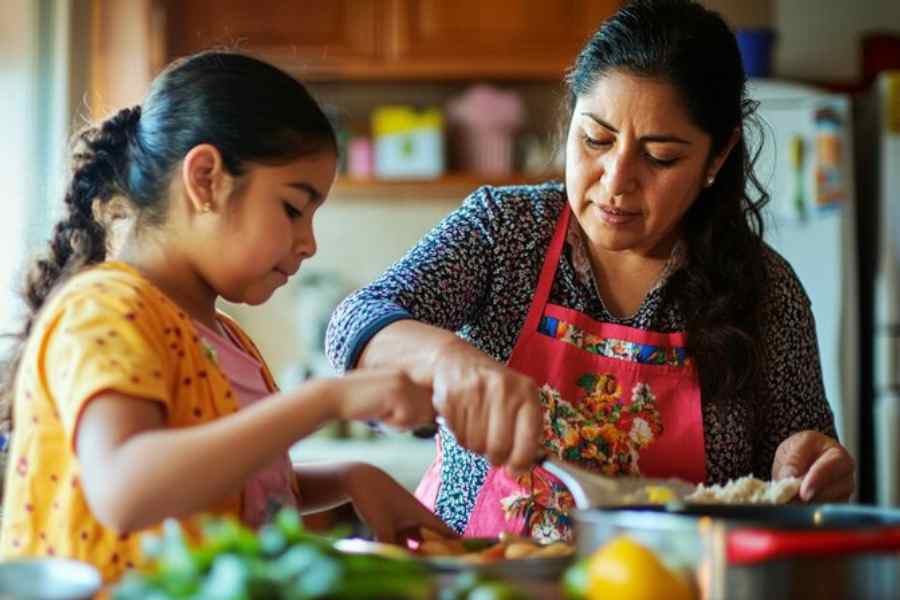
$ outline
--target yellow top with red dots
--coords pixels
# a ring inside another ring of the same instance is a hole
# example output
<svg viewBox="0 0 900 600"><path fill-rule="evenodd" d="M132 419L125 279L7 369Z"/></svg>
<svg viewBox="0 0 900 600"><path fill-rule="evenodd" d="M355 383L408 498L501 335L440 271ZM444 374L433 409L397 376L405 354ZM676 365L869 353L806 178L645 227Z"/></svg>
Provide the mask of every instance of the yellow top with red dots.
<svg viewBox="0 0 900 600"><path fill-rule="evenodd" d="M65 283L42 310L27 344L17 378L13 411L14 427L7 472L0 542L0 557L51 555L69 557L96 565L106 582L114 580L141 560L140 535L157 528L123 534L102 525L92 514L79 483L79 464L74 451L75 430L85 405L104 390L157 402L164 408L167 427L177 428L203 424L239 410L227 378L217 365L215 353L195 329L190 318L173 302L134 269L122 263L106 262L78 274ZM256 347L234 321L220 314L219 320L247 352L263 364L263 376L272 392L277 388ZM241 495L234 495L203 512L240 517ZM189 531L196 531L195 516L182 521Z"/></svg>

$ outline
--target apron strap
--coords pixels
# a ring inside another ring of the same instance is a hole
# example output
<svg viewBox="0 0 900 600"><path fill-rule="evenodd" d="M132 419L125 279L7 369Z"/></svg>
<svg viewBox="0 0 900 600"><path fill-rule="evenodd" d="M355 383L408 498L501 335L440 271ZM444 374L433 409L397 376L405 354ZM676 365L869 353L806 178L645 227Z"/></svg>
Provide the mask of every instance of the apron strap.
<svg viewBox="0 0 900 600"><path fill-rule="evenodd" d="M571 210L567 201L556 225L554 234L547 251L533 301L532 302L522 331L531 333L536 331L548 300L559 262L566 237L571 214Z"/></svg>

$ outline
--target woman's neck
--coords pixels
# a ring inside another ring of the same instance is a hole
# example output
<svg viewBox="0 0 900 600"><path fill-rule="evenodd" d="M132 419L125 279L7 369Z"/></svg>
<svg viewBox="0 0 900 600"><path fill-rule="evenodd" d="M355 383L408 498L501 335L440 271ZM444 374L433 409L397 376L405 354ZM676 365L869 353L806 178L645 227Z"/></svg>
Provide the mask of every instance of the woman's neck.
<svg viewBox="0 0 900 600"><path fill-rule="evenodd" d="M110 259L127 263L138 271L188 314L191 318L200 322L217 332L219 328L217 321L215 305L217 294L182 257L175 255L152 243L138 243L132 239L123 243Z"/></svg>
<svg viewBox="0 0 900 600"><path fill-rule="evenodd" d="M581 235L584 241L599 295L608 311L614 316L621 318L630 317L637 313L647 296L659 281L672 254L677 238L657 245L652 251L644 252L633 250L609 250L592 245L585 235Z"/></svg>

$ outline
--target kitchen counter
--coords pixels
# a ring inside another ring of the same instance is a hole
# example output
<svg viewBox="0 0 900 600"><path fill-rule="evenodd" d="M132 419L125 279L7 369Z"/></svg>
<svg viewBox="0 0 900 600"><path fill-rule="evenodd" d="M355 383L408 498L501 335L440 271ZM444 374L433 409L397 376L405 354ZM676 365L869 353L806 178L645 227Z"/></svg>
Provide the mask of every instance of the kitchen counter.
<svg viewBox="0 0 900 600"><path fill-rule="evenodd" d="M413 491L435 456L436 450L434 439L417 439L409 433L379 433L371 438L335 438L320 434L307 437L291 447L289 454L294 464L310 464L335 461L359 461L373 464L389 474L408 490Z"/></svg>

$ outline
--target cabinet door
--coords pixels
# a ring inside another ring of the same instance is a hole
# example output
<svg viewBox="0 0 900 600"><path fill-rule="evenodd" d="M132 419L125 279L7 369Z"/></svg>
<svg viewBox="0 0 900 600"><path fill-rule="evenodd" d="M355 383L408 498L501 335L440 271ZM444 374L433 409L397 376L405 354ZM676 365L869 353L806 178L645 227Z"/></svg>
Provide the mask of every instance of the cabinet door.
<svg viewBox="0 0 900 600"><path fill-rule="evenodd" d="M344 72L363 71L382 61L386 0L233 0L161 0L165 10L167 53L169 59L201 50L224 46L241 49L267 58L295 72L311 74L324 73L339 75Z"/></svg>
<svg viewBox="0 0 900 600"><path fill-rule="evenodd" d="M394 35L388 50L389 58L410 74L458 77L487 76L491 77L560 79L566 68L572 64L579 50L604 18L613 13L622 2L617 0L432 0L393 0Z"/></svg>

